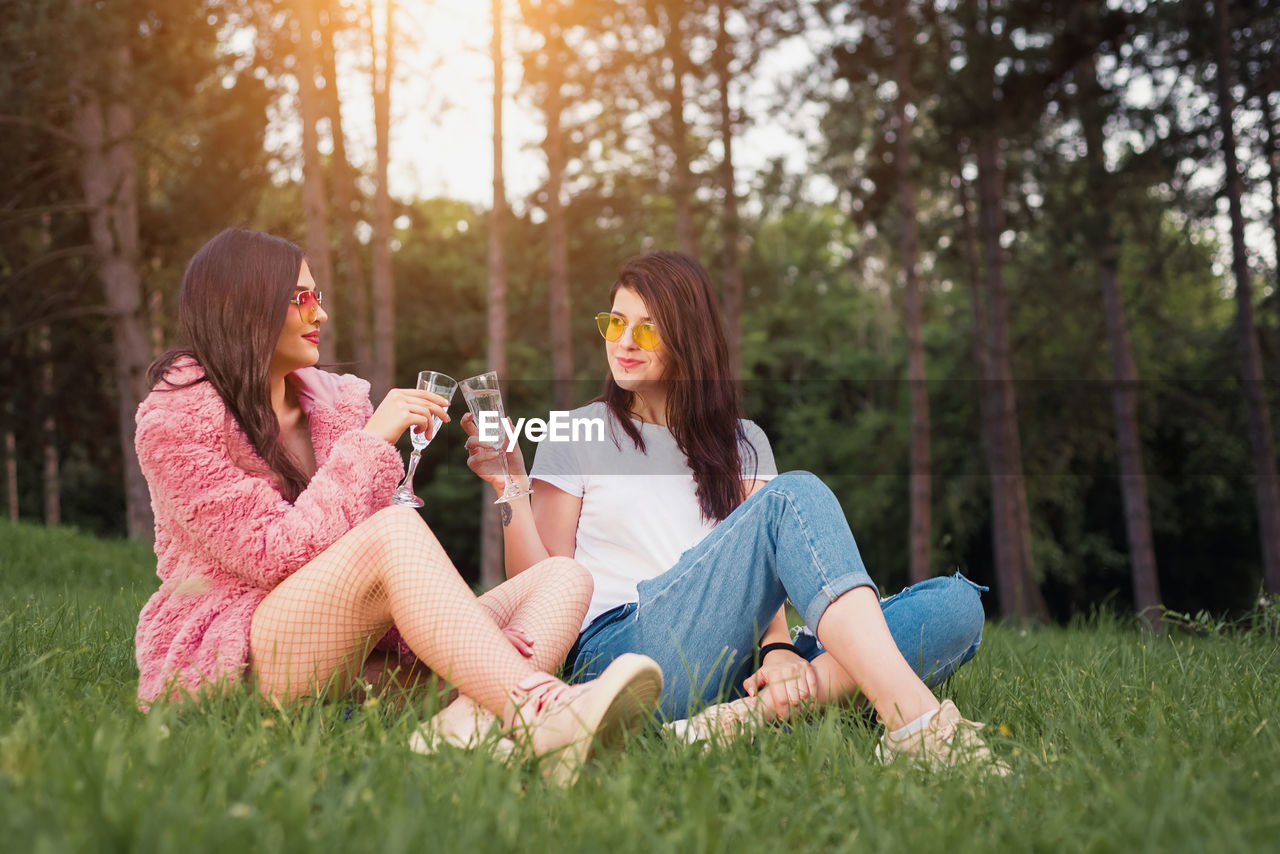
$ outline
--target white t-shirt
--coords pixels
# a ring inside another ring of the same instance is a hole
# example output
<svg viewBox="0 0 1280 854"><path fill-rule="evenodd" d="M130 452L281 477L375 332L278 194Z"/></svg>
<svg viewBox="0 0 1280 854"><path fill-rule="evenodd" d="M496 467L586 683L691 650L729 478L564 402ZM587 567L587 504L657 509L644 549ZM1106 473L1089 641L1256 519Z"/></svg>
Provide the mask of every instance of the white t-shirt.
<svg viewBox="0 0 1280 854"><path fill-rule="evenodd" d="M575 559L593 574L595 590L583 627L608 610L638 599L637 584L671 568L684 552L702 540L715 526L703 519L696 495L696 484L687 462L667 427L636 421L647 450L642 453L622 428L609 415L605 404L596 402L572 411L570 419L600 419L606 424L602 441L595 431L587 441L584 430L574 442L542 441L538 446L530 475L583 500L576 535ZM753 421L740 420L746 441L740 443L744 480L768 480L777 475L776 464L766 435Z"/></svg>

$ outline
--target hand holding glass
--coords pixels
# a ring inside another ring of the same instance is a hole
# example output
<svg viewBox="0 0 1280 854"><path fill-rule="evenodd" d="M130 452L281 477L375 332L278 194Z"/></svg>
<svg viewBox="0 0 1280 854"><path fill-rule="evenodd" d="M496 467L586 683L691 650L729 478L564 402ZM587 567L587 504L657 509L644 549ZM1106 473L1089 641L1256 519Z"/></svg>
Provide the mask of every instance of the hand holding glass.
<svg viewBox="0 0 1280 854"><path fill-rule="evenodd" d="M411 453L405 478L392 495L392 499L395 503L415 507L422 507L425 503L413 492L412 481L422 453L440 429L442 422L439 417L431 416L429 432L417 426L410 427L409 434L413 449ZM450 401L458 386L458 382L446 375L433 371L424 371L419 373L416 387L439 395Z"/></svg>
<svg viewBox="0 0 1280 854"><path fill-rule="evenodd" d="M510 474L502 436L505 416L497 374L493 371L460 381L459 385L477 428L483 424L482 413L495 413L499 432L499 438L496 445L505 483L505 490L493 503L505 503L517 498L531 494L532 489L521 489ZM493 421L493 416L489 416L489 420Z"/></svg>

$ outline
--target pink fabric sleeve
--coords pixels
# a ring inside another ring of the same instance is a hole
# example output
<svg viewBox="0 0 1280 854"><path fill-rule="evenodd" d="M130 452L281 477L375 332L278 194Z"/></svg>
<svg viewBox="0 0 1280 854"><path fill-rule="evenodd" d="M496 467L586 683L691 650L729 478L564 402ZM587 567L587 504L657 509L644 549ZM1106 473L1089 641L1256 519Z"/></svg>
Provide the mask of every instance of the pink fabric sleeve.
<svg viewBox="0 0 1280 854"><path fill-rule="evenodd" d="M228 441L240 444L255 459L243 434L192 416L191 412L156 406L138 420L136 443L139 459L158 510L188 534L190 547L200 550L221 568L253 585L270 589L384 505L404 470L397 449L382 439L357 428L341 434L308 486L293 505L286 501L272 483L237 466L228 451Z"/></svg>

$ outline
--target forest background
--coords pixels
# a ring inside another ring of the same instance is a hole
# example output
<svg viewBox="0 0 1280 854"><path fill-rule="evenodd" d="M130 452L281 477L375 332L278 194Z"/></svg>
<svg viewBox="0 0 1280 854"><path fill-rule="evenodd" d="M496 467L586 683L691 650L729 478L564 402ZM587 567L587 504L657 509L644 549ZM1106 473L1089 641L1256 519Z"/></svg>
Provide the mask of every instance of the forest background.
<svg viewBox="0 0 1280 854"><path fill-rule="evenodd" d="M325 362L370 379L376 396L430 368L461 377L496 367L504 376L509 414L526 417L579 405L597 392L605 369L594 321L621 261L641 251L672 247L701 257L720 288L747 412L770 436L780 468L815 471L838 494L874 578L886 589L956 568L995 589L991 608L1011 619L1063 619L1107 604L1158 625L1164 612L1243 613L1280 588L1280 498L1272 426L1280 358L1280 75L1277 2L749 0L491 0L494 138L472 141L495 152L492 204L398 192L387 169L391 127L407 114L447 110L450 66L405 67L402 58L439 9L411 0L66 0L60 3L0 1L0 425L4 446L4 504L9 516L113 536L151 537L150 509L132 450L132 420L149 360L176 341L175 300L185 261L224 226L247 225L297 240L328 297ZM450 429L429 448L416 478L428 520L467 578L486 587L500 576L493 505L466 468L460 430ZM539 118L541 174L532 191L510 199L504 179L502 105L512 96ZM807 140L806 158L746 169L735 161L744 131L772 123ZM773 56L800 43L812 61L767 81L768 101L748 100Z"/></svg>

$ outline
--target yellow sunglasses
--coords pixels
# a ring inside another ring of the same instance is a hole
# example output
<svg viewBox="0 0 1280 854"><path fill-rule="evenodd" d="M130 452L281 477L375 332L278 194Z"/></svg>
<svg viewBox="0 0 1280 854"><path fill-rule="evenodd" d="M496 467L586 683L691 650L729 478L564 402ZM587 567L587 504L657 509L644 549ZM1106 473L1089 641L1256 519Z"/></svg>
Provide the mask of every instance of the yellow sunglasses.
<svg viewBox="0 0 1280 854"><path fill-rule="evenodd" d="M315 321L323 302L322 293L318 290L301 290L288 302L298 307L299 318L305 323L311 323Z"/></svg>
<svg viewBox="0 0 1280 854"><path fill-rule="evenodd" d="M610 312L602 312L596 315L597 325L602 336L606 341L613 342L620 340L624 332L629 327L626 319ZM647 321L630 325L633 339L636 345L642 349L650 351L661 349L661 341L656 326L651 322Z"/></svg>

